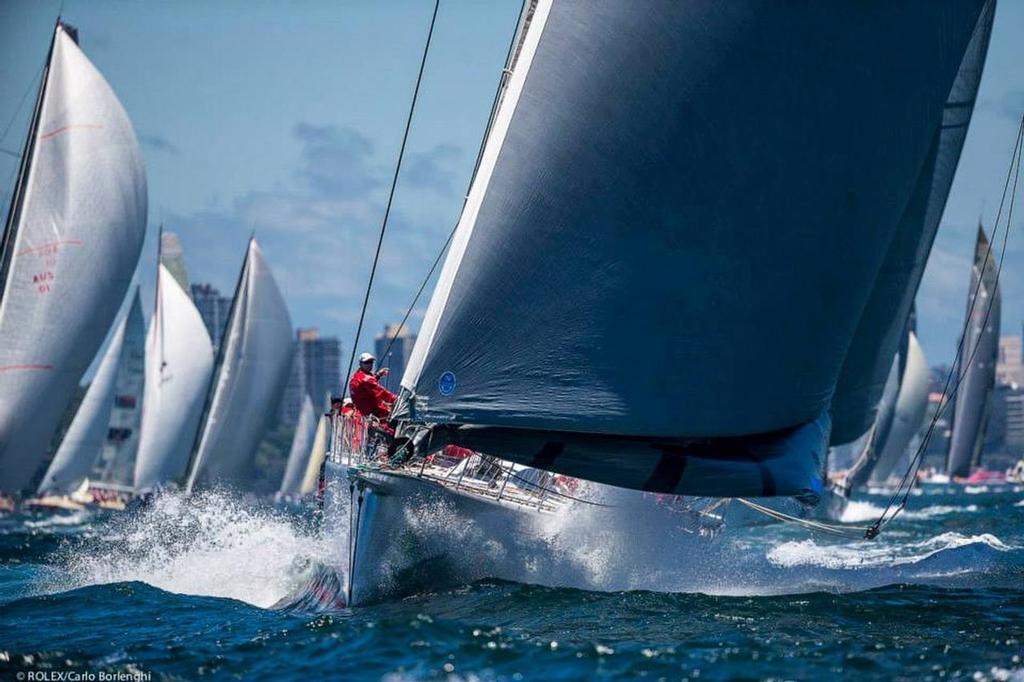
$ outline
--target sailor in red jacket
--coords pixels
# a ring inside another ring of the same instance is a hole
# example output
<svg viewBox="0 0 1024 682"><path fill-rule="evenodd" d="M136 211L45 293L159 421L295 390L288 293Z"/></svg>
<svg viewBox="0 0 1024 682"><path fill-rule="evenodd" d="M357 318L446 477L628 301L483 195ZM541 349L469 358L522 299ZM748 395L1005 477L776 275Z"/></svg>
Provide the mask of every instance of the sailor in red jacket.
<svg viewBox="0 0 1024 682"><path fill-rule="evenodd" d="M384 368L374 373L373 368L376 357L369 353L363 353L359 359L359 367L350 380L349 391L356 408L361 414L368 416L375 416L382 420L387 419L397 396L380 385L379 379L388 374L388 369Z"/></svg>

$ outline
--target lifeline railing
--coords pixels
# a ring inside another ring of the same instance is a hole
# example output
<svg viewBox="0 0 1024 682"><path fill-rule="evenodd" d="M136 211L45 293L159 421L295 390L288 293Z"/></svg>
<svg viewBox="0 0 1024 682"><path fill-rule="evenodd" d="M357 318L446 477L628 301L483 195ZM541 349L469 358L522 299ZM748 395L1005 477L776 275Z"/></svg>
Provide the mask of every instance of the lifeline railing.
<svg viewBox="0 0 1024 682"><path fill-rule="evenodd" d="M569 501L578 484L577 480L535 469L521 467L495 457L462 448L442 448L409 457L403 450L389 455L389 445L393 437L377 419L351 414L332 416L327 456L334 463L358 468L388 470L405 475L431 480L456 491L544 511L553 511Z"/></svg>

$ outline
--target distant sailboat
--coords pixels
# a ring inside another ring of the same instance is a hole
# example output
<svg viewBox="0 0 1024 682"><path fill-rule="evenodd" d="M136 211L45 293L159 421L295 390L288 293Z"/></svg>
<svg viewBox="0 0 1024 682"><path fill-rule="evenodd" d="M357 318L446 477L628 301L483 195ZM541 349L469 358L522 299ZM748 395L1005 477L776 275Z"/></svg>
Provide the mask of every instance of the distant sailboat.
<svg viewBox="0 0 1024 682"><path fill-rule="evenodd" d="M490 543L502 546L505 570L522 571L527 518L566 495L546 485L538 500L517 506L501 493L516 472L451 485L416 473L431 451L450 445L589 481L654 493L714 497L792 496L812 501L823 493L822 469L828 445L853 440L869 428L933 238L973 103L971 97L986 50L994 3L984 0L891 6L884 15L860 5L802 5L646 3L643 13L627 2L593 6L561 0L539 0L528 15L474 181L404 377L396 410L400 446L425 458L409 466L350 469L332 461L331 477L352 474L359 489L349 587L353 603L380 598L389 589L379 568L394 545L425 548L403 562L436 560L427 530L410 521L403 508L419 497L437 500L479 530L480 549L459 545L458 553L476 557Z"/></svg>
<svg viewBox="0 0 1024 682"><path fill-rule="evenodd" d="M301 480L300 496L310 495L316 492L321 470L324 464L332 429L330 419L327 415L321 415L317 421L317 425L305 470Z"/></svg>
<svg viewBox="0 0 1024 682"><path fill-rule="evenodd" d="M129 488L132 484L132 471L138 442L142 397L144 323L138 288L130 294L131 305L127 313L117 324L105 354L70 426L38 489L38 494L69 494L79 488L85 479L107 485Z"/></svg>
<svg viewBox="0 0 1024 682"><path fill-rule="evenodd" d="M309 395L305 395L303 400L288 457L285 472L278 493L278 497L291 498L298 497L301 493L303 480L311 457L313 444L316 437L318 426L318 419Z"/></svg>
<svg viewBox="0 0 1024 682"><path fill-rule="evenodd" d="M851 468L844 482L844 488L852 491L869 485L880 486L885 484L921 427L927 407L930 375L926 360L915 333L911 331L893 366L895 385L891 395L887 388L872 435L859 458Z"/></svg>
<svg viewBox="0 0 1024 682"><path fill-rule="evenodd" d="M967 308L970 318L965 328L965 337L957 363L958 382L955 397L952 429L947 456L946 473L951 477L967 477L980 463L994 387L1001 316L1001 297L995 257L990 253L990 245L983 229L979 224L971 276Z"/></svg>
<svg viewBox="0 0 1024 682"><path fill-rule="evenodd" d="M146 340L146 365L141 434L134 474L134 486L140 493L161 486L183 484L187 471L190 451L200 424L204 401L213 367L213 352L209 334L192 300L165 266L158 264L156 303Z"/></svg>
<svg viewBox="0 0 1024 682"><path fill-rule="evenodd" d="M142 157L129 118L111 88L78 47L76 31L58 21L43 76L0 249L0 490L12 493L26 490L47 454L48 445L80 379L108 333L136 268L146 228L147 192Z"/></svg>
<svg viewBox="0 0 1024 682"><path fill-rule="evenodd" d="M255 477L255 452L274 416L291 367L292 327L286 304L254 238L249 242L211 385L208 406L193 455L187 490L222 485L249 492Z"/></svg>

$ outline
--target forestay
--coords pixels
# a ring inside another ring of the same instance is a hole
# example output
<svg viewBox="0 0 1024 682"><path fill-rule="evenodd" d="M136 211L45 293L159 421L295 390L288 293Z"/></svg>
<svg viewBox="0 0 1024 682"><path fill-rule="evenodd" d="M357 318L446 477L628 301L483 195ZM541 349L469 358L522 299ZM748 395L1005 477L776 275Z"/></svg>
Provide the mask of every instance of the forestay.
<svg viewBox="0 0 1024 682"><path fill-rule="evenodd" d="M23 491L41 465L51 439L80 379L109 331L136 267L145 233L147 208L146 182L141 154L129 118L107 82L80 50L63 26L57 25L48 72L43 83L37 123L33 130L20 194L12 206L13 222L3 257L7 267L0 306L0 489L10 492Z"/></svg>
<svg viewBox="0 0 1024 682"><path fill-rule="evenodd" d="M222 344L220 361L216 369L207 414L194 455L187 489L223 485L249 491L254 481L256 450L274 416L286 383L292 357L292 325L285 302L255 240L251 238Z"/></svg>
<svg viewBox="0 0 1024 682"><path fill-rule="evenodd" d="M820 492L820 466L829 438L832 395L894 238L934 154L953 87L988 5L984 0L900 3L883 9L859 5L653 2L639 12L630 4L542 0L532 17L406 374L397 417L435 425L434 437L526 464L626 487L700 495L747 496Z"/></svg>
<svg viewBox="0 0 1024 682"><path fill-rule="evenodd" d="M146 363L141 432L133 482L137 490L144 491L158 486L183 483L192 447L196 435L213 366L213 353L209 335L198 311L189 297L165 266L159 264L157 280L157 304L146 338Z"/></svg>

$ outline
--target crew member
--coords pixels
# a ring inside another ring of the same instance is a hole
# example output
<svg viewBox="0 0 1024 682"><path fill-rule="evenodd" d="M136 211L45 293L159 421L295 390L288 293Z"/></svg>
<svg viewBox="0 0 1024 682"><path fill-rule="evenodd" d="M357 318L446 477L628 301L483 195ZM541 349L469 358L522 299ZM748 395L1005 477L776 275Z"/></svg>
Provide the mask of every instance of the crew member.
<svg viewBox="0 0 1024 682"><path fill-rule="evenodd" d="M388 368L383 368L374 373L373 368L376 358L371 353L362 353L359 359L359 367L350 380L349 391L356 410L363 415L376 417L382 420L387 420L397 396L380 385L379 379L388 374Z"/></svg>

